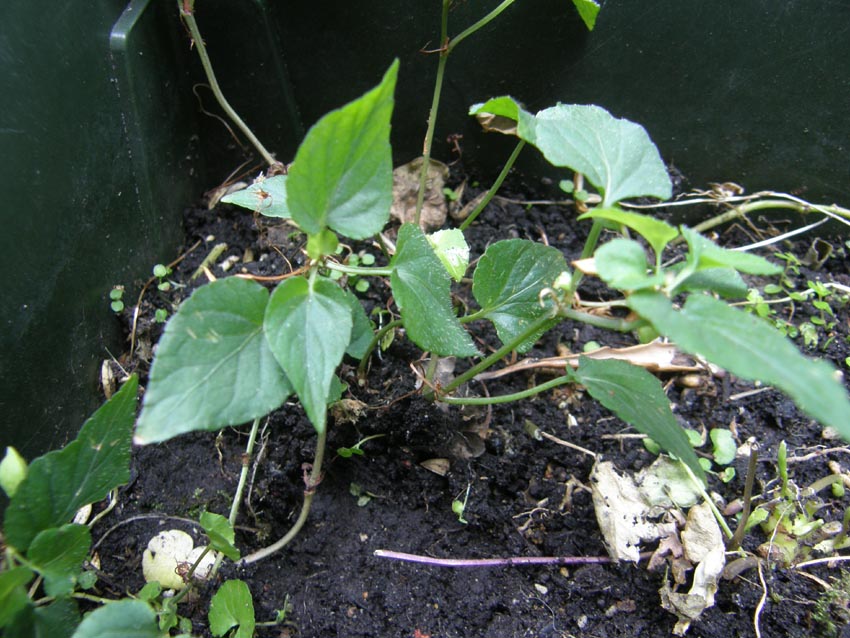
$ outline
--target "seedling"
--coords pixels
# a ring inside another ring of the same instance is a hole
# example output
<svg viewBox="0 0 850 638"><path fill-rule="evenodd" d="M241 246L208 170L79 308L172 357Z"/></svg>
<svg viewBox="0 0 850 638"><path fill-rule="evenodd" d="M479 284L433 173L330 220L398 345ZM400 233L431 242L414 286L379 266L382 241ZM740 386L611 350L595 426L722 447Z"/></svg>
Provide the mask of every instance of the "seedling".
<svg viewBox="0 0 850 638"><path fill-rule="evenodd" d="M123 300L123 296L125 291L124 287L116 285L110 291L109 296L111 301L110 306L114 313L121 313L125 307Z"/></svg>
<svg viewBox="0 0 850 638"><path fill-rule="evenodd" d="M152 272L157 281L157 289L162 292L168 292L171 288L171 283L165 279L172 274L172 269L162 264L156 264L153 268Z"/></svg>
<svg viewBox="0 0 850 638"><path fill-rule="evenodd" d="M362 456L366 453L362 450L362 445L371 440L387 436L384 434L376 434L364 438L359 441L352 447L342 447L337 449L337 454L343 458L350 458L355 455Z"/></svg>
<svg viewBox="0 0 850 638"><path fill-rule="evenodd" d="M451 505L452 511L457 517L459 522L465 525L469 523L464 517L464 513L468 502L471 486L471 484L468 484L462 502L460 499L460 495L453 500Z"/></svg>

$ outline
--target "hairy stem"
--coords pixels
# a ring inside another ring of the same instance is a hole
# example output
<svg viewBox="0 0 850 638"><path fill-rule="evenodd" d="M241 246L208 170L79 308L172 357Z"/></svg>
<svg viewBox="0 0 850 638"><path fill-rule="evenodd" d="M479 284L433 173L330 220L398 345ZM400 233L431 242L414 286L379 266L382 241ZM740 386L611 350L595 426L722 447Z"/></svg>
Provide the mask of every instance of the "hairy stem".
<svg viewBox="0 0 850 638"><path fill-rule="evenodd" d="M750 446L750 454L743 497L743 508L739 522L732 537L727 544L727 551L734 551L739 548L745 534L748 520L751 512L752 496L758 456L758 445L754 444Z"/></svg>
<svg viewBox="0 0 850 638"><path fill-rule="evenodd" d="M463 222L459 227L461 231L465 230L477 217L489 203L498 191L514 164L519 154L526 144L525 140L520 140L517 144L507 161L501 172L493 184L479 203Z"/></svg>
<svg viewBox="0 0 850 638"><path fill-rule="evenodd" d="M321 470L325 451L327 432L324 430L318 434L315 455L310 474L306 481L303 504L297 519L291 528L283 537L273 544L242 558L237 564L243 566L264 559L282 549L297 536L307 520L316 489L321 480L322 474Z"/></svg>
<svg viewBox="0 0 850 638"><path fill-rule="evenodd" d="M271 167L280 164L263 145L232 107L224 96L214 72L202 37L193 13L193 3L185 3L181 0L177 0L179 11L189 30L193 40L211 89L217 101L226 114L246 136L251 143Z"/></svg>

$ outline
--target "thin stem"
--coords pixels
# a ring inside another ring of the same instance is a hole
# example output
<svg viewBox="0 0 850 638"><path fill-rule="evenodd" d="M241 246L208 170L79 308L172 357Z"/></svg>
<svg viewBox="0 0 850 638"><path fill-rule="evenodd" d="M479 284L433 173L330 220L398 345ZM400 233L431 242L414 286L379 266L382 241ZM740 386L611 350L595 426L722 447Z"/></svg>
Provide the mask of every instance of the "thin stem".
<svg viewBox="0 0 850 638"><path fill-rule="evenodd" d="M219 104L228 116L245 135L270 166L274 166L279 163L266 149L225 98L217 80L207 53L205 45L193 13L193 3L185 3L180 0L177 1L180 14L188 27L212 91Z"/></svg>
<svg viewBox="0 0 850 638"><path fill-rule="evenodd" d="M599 219L594 219L591 229L587 238L581 255L581 259L589 258L593 253L598 243L603 227L603 222ZM574 293L577 289L583 277L583 273L577 269L573 273L570 283L570 293Z"/></svg>
<svg viewBox="0 0 850 638"><path fill-rule="evenodd" d="M231 526L235 526L238 511L247 477L251 459L259 427L260 417L254 419L245 452L242 458L242 465L241 472L229 515L229 521Z"/></svg>
<svg viewBox="0 0 850 638"><path fill-rule="evenodd" d="M444 403L455 405L485 405L505 403L521 400L574 381L570 376L562 376L523 391L510 394L490 397L440 397L438 400Z"/></svg>
<svg viewBox="0 0 850 638"><path fill-rule="evenodd" d="M366 367L372 352L388 331L396 328L402 325L401 320L394 320L375 332L372 339L367 347L358 367L357 373L358 379L365 379Z"/></svg>
<svg viewBox="0 0 850 638"><path fill-rule="evenodd" d="M463 31L450 42L448 47L447 54L449 53L467 37L485 26L494 19L512 4L516 0L505 0L485 16Z"/></svg>
<svg viewBox="0 0 850 638"><path fill-rule="evenodd" d="M314 459L310 475L307 479L303 503L299 516L289 531L275 543L242 558L237 564L242 566L259 561L279 551L295 538L304 525L308 517L314 495L322 476L321 470L325 451L327 432L324 430L318 435Z"/></svg>
<svg viewBox="0 0 850 638"><path fill-rule="evenodd" d="M388 267L370 267L352 266L330 261L326 261L323 265L329 269L350 275L367 276L386 277L391 276L393 269Z"/></svg>
<svg viewBox="0 0 850 638"><path fill-rule="evenodd" d="M620 332L630 332L640 327L646 323L644 319L630 320L599 316L569 308L563 308L558 312L562 317L580 322L600 328Z"/></svg>
<svg viewBox="0 0 850 638"><path fill-rule="evenodd" d="M758 454L758 445L754 444L750 446L750 454L743 497L743 508L739 522L734 533L727 546L727 550L732 551L737 550L740 546L746 531L747 524L751 511L752 497Z"/></svg>
<svg viewBox="0 0 850 638"><path fill-rule="evenodd" d="M423 151L423 164L421 169L415 216L415 224L419 224L423 205L428 172L430 167L431 152L447 59L451 52L466 38L485 26L499 15L516 0L505 0L494 9L450 41L448 35L448 15L450 0L443 0L441 20L441 47L434 90Z"/></svg>
<svg viewBox="0 0 850 638"><path fill-rule="evenodd" d="M423 152L414 222L418 226L420 222L421 212L423 206L428 173L430 168L431 154L436 123L449 48L446 44L448 40L448 15L450 0L443 0L442 7L440 49L437 71L432 101L429 113L428 122L423 148Z"/></svg>
<svg viewBox="0 0 850 638"><path fill-rule="evenodd" d="M734 535L719 510L706 491L704 483L696 476L688 465L683 462L679 461L680 464L685 470L694 484L699 489L704 501L708 506L722 530L730 540Z"/></svg>
<svg viewBox="0 0 850 638"><path fill-rule="evenodd" d="M465 230L477 217L491 201L498 191L514 164L519 154L526 144L525 140L520 140L515 147L498 177L482 199L472 212L467 217L459 227L461 231Z"/></svg>
<svg viewBox="0 0 850 638"><path fill-rule="evenodd" d="M484 559L459 559L437 558L426 556L380 549L375 551L374 555L378 557L442 567L464 568L485 567L501 567L531 565L569 565L592 564L605 564L615 562L610 556L587 557L578 556L568 557L541 557L537 556L527 557L494 558ZM642 559L652 553L647 552L645 556L641 554Z"/></svg>
<svg viewBox="0 0 850 638"><path fill-rule="evenodd" d="M500 348L464 373L458 376L442 389L441 394L448 394L473 378L482 371L490 367L514 350L527 339L534 335L555 318L550 315L543 315L534 321L517 337ZM440 400L444 400L442 396Z"/></svg>

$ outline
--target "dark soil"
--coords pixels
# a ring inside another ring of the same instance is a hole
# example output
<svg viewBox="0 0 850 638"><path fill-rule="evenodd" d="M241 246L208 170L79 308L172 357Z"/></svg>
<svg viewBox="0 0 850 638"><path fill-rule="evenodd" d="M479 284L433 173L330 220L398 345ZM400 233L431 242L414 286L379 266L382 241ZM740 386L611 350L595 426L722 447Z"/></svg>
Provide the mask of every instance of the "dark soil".
<svg viewBox="0 0 850 638"><path fill-rule="evenodd" d="M474 415L442 409L418 396L410 367L422 354L408 342L398 339L381 357L373 357L367 386L358 388L350 361L342 369L350 386L347 396L369 406L355 423L330 423L327 468L305 528L292 544L277 555L243 569L226 564L219 578L243 578L253 593L258 621L271 620L287 599L292 606L284 626L258 628L258 636L345 637L448 637L669 636L676 618L660 607L659 589L666 575L631 564L453 569L397 562L373 556L374 549L387 549L439 557L468 558L527 556L607 556L586 484L593 462L587 455L526 434L525 422L612 460L621 471L634 471L654 461L639 440L603 438L628 431L623 424L578 390L566 390ZM105 596L137 591L142 587L141 553L158 530L177 527L198 533L192 522L205 509L227 515L247 437L245 429L226 429L220 433L193 434L135 450L132 482L122 490L118 507L93 531L104 577L99 584ZM225 255L241 259L227 274L217 265L210 270L218 278L237 272L276 276L302 264L301 239L243 211L225 206L186 212L187 247L200 242L176 267L172 279L187 287L146 294L137 331L136 357L125 363L145 374L161 325L151 321L156 307L170 308L207 277L188 278L216 243L227 242ZM821 429L776 390L734 399L752 384L702 375L699 388L685 388L668 375L668 395L683 423L695 428L734 427L739 443L752 437L761 447L756 492L774 477L777 442L787 440L791 457L840 444L822 440ZM300 509L304 487L302 465L311 462L316 435L298 404L288 404L265 420L261 445L239 521L237 543L244 555L277 539L288 529ZM587 225L575 222L575 212L558 206L529 207L497 201L473 224L469 238L476 258L489 242L513 236L546 241L573 259L580 253ZM824 588L798 571L765 564L762 571L768 592L758 621L762 636L812 636L824 630L813 618L814 605ZM754 615L764 592L756 569L721 583L716 602L688 632L692 637L754 636ZM559 344L577 352L589 339L616 346L634 343L631 336L602 333L566 321L545 338L532 355L552 356ZM835 451L791 466L792 478L801 486L829 474L828 459L847 464L847 455ZM827 350L809 352L846 369L848 324L842 307ZM822 271L802 270L796 280L821 279L850 284L850 259L838 249ZM214 584L194 603L181 604L181 613L193 619L195 635L207 636L206 608ZM488 382L486 390L493 396L528 387L530 374L519 374ZM728 485L712 479L711 489L730 502L742 494L745 468ZM384 435L364 444L365 455L346 459L333 452L372 434ZM848 501L828 498L821 517L840 520ZM420 465L433 458L449 458L450 468L443 477ZM452 511L452 502L469 488L464 525ZM750 241L740 229L720 236L718 242L734 246ZM821 565L805 571L827 581L838 572ZM754 530L743 543L749 551L767 539ZM367 305L384 293L377 284L367 296ZM484 343L493 338L484 326L474 326ZM582 290L584 300L596 299L592 285ZM798 320L814 310L798 306ZM357 487L372 498L358 500ZM805 244L789 248L802 256Z"/></svg>

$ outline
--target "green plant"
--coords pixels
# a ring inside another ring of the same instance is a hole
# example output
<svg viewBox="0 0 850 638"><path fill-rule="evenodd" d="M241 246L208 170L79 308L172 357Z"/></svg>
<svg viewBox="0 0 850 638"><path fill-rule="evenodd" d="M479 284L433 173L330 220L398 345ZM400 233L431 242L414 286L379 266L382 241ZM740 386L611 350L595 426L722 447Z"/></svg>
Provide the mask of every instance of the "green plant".
<svg viewBox="0 0 850 638"><path fill-rule="evenodd" d="M723 249L694 231L620 208L619 201L636 196L670 197L671 184L657 151L643 128L595 106L560 105L532 114L510 97L497 98L471 109L489 128L513 135L538 149L551 164L581 175L585 188L595 188L599 204L578 218L592 223L580 262L572 271L559 250L524 239L495 241L480 258L472 275L471 295L479 307L459 316L451 301L451 280L461 280L470 263L461 227L428 237L416 224L403 224L385 267L339 262L340 236L357 241L378 235L389 219L392 178L389 132L398 64L394 62L379 85L360 98L325 116L309 130L287 175L271 176L223 199L270 216L288 218L307 235L308 265L286 277L271 293L252 280L232 278L216 281L196 291L172 318L159 345L136 434L138 443L153 443L193 430L213 430L258 419L296 394L317 433L316 453L305 487L303 508L293 528L278 542L241 560L252 563L285 546L304 524L321 475L327 432L327 409L345 390L335 371L345 355L364 361L389 332L403 326L407 338L432 355L427 396L449 405L486 404L521 400L564 384L578 384L601 403L684 462L699 480L706 476L687 437L673 415L659 380L646 371L623 361L580 358L577 369L523 391L498 397L461 397L457 391L512 352L526 352L548 330L561 321L579 321L610 330L667 336L686 352L698 354L740 376L773 385L789 394L808 414L848 435L850 401L830 365L805 358L777 330L725 301L745 296L748 288L740 274L777 276L783 269L761 257ZM388 278L399 317L376 331L353 292L326 275L336 271L350 276ZM598 277L621 297L606 304L613 314L603 317L578 303L577 290L587 275ZM480 320L492 322L503 345L487 357L480 354L467 327ZM467 371L439 385L432 382L439 356L467 357L474 361ZM681 237L688 248L683 261L666 266L664 249ZM617 308L626 308L635 318L616 316ZM604 231L616 237L600 246Z"/></svg>
<svg viewBox="0 0 850 638"><path fill-rule="evenodd" d="M840 577L833 580L829 587L816 601L812 617L822 629L821 635L827 638L838 638L842 627L850 623L850 571L842 570Z"/></svg>
<svg viewBox="0 0 850 638"><path fill-rule="evenodd" d="M110 291L109 296L111 301L110 306L114 313L121 313L125 307L123 300L123 296L125 291L124 287L116 285Z"/></svg>
<svg viewBox="0 0 850 638"><path fill-rule="evenodd" d="M135 415L137 380L133 375L122 388L84 424L76 439L60 450L50 452L32 461L28 467L18 454L8 452L2 464L3 486L10 498L4 514L3 532L5 543L0 582L0 625L8 635L41 635L86 637L96 635L88 630L92 622L82 624L78 601L107 602L90 593L98 577L87 564L91 546L90 525L72 522L77 511L85 505L103 500L113 490L129 480L130 443ZM141 636L158 636L154 614L146 604L138 601L110 602L102 609L118 607L140 623Z"/></svg>

